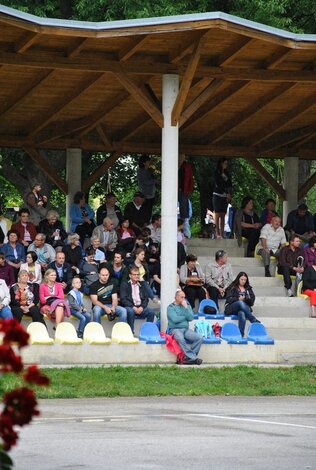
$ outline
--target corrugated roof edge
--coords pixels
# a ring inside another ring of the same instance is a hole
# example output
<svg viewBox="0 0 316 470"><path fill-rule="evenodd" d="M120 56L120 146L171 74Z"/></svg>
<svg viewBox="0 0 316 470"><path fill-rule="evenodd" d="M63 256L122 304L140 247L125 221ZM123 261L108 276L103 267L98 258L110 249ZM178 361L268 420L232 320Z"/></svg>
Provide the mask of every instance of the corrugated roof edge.
<svg viewBox="0 0 316 470"><path fill-rule="evenodd" d="M154 26L166 24L178 23L215 20L220 20L272 35L295 41L316 42L316 35L308 34L298 34L272 27L224 13L220 12L195 13L191 14L161 17L145 18L134 19L103 22L88 22L73 20L66 20L40 17L30 14L2 5L0 5L0 14L11 16L23 21L29 22L41 26L64 28L82 29L98 31L107 30L113 30L117 29Z"/></svg>

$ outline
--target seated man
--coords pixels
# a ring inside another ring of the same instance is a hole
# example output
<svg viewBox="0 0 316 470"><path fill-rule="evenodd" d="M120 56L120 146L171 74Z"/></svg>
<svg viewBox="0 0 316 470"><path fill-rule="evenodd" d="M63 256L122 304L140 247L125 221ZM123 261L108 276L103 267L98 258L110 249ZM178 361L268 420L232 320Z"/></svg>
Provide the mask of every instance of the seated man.
<svg viewBox="0 0 316 470"><path fill-rule="evenodd" d="M109 271L105 268L101 268L99 274L99 280L93 283L90 287L90 296L93 306L93 321L101 323L101 316L107 314L109 321L113 321L118 316L121 322L127 322L127 313L125 308L118 305L118 298L117 294L118 290L117 284L117 280L110 277Z"/></svg>
<svg viewBox="0 0 316 470"><path fill-rule="evenodd" d="M115 251L113 261L103 262L100 267L105 267L109 270L111 278L115 278L118 282L118 290L120 290L121 283L123 282L127 282L129 278L128 268L124 265L124 254L120 251Z"/></svg>
<svg viewBox="0 0 316 470"><path fill-rule="evenodd" d="M152 216L151 223L148 227L150 230L150 236L153 242L156 243L161 243L161 218L160 214L155 214Z"/></svg>
<svg viewBox="0 0 316 470"><path fill-rule="evenodd" d="M116 247L118 240L116 231L113 228L113 224L112 220L108 217L103 219L103 224L98 226L94 228L92 236L100 238L100 246L106 250L109 253L113 252Z"/></svg>
<svg viewBox="0 0 316 470"><path fill-rule="evenodd" d="M131 267L129 271L129 281L121 282L120 293L120 303L126 308L127 314L127 321L131 328L134 335L134 325L135 315L138 318L146 318L148 322L153 322L155 314L153 309L148 306L149 297L148 296L148 290L145 281L139 281L139 269L136 267Z"/></svg>
<svg viewBox="0 0 316 470"><path fill-rule="evenodd" d="M279 216L275 216L271 219L271 223L265 224L261 230L260 237L260 241L258 247L257 253L261 255L264 263L265 271L265 277L271 277L270 270L270 256L278 257L280 250L286 243L286 239L284 230L281 226L281 220Z"/></svg>
<svg viewBox="0 0 316 470"><path fill-rule="evenodd" d="M63 288L64 293L68 293L72 286L73 273L71 264L65 262L65 254L62 252L57 252L55 257L55 261L54 261L48 265L48 268L54 269L56 272L57 278L56 276L56 281L61 283Z"/></svg>
<svg viewBox="0 0 316 470"><path fill-rule="evenodd" d="M189 322L193 320L194 316L191 306L185 301L185 294L181 289L177 289L175 296L175 301L167 307L168 327L175 340L176 340L185 355L183 364L189 365L194 364L200 365L203 361L197 357L201 346L203 342L203 337L200 335L189 329Z"/></svg>
<svg viewBox="0 0 316 470"><path fill-rule="evenodd" d="M284 228L289 237L296 235L305 242L308 242L311 237L315 235L314 228L313 218L311 213L309 212L306 204L300 204L297 209L292 211L288 214L286 226Z"/></svg>
<svg viewBox="0 0 316 470"><path fill-rule="evenodd" d="M226 290L233 280L233 274L231 265L228 261L227 253L223 250L218 250L215 254L215 262L209 263L206 267L206 273L205 280L207 289L209 293L210 297L216 304L218 306L218 298L224 298L226 294Z"/></svg>
<svg viewBox="0 0 316 470"><path fill-rule="evenodd" d="M112 220L113 224L113 228L116 229L121 223L123 218L122 213L120 209L116 204L117 199L114 193L111 192L106 195L106 199L105 203L100 206L97 210L96 215L98 225L102 225L104 218L108 217Z"/></svg>
<svg viewBox="0 0 316 470"><path fill-rule="evenodd" d="M278 264L278 273L283 275L285 288L289 297L293 297L291 275L303 274L304 270L305 258L305 254L303 248L300 248L300 239L297 235L292 235L289 241L289 245L282 248L279 255Z"/></svg>
<svg viewBox="0 0 316 470"><path fill-rule="evenodd" d="M145 227L148 222L146 219L147 211L144 205L145 197L141 192L135 192L133 200L126 205L124 213L124 217L129 220L131 229L135 232L136 236L140 234L143 227Z"/></svg>
<svg viewBox="0 0 316 470"><path fill-rule="evenodd" d="M30 213L27 208L23 208L19 210L19 221L12 225L11 229L17 231L18 235L18 241L24 246L26 250L33 241L37 233L36 227L33 223L29 222Z"/></svg>
<svg viewBox="0 0 316 470"><path fill-rule="evenodd" d="M28 252L33 251L37 254L38 260L41 266L42 271L46 270L49 264L55 260L56 253L54 248L50 244L45 243L46 237L44 233L38 233L35 238L33 243L28 247Z"/></svg>
<svg viewBox="0 0 316 470"><path fill-rule="evenodd" d="M90 286L99 279L99 264L94 260L95 252L94 248L88 247L85 251L86 256L85 257L81 269L81 273L83 276L83 291L86 295L90 293Z"/></svg>

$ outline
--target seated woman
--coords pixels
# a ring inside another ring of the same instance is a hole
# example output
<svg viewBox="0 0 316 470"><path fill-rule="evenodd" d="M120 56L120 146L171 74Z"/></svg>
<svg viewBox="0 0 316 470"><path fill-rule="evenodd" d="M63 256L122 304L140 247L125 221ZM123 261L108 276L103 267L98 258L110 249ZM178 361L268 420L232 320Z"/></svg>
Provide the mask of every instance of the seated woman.
<svg viewBox="0 0 316 470"><path fill-rule="evenodd" d="M234 231L237 238L241 239L242 236L248 240L247 251L246 256L249 257L253 256L254 251L257 244L259 240L261 224L258 216L254 211L254 206L253 199L249 196L247 196L242 199L241 209L237 211L235 218L234 225Z"/></svg>
<svg viewBox="0 0 316 470"><path fill-rule="evenodd" d="M316 257L315 255L312 265L305 268L302 278L303 284L302 288L302 292L304 295L308 295L310 297L311 313L311 317L316 318Z"/></svg>
<svg viewBox="0 0 316 470"><path fill-rule="evenodd" d="M46 242L51 245L55 248L58 246L64 246L64 241L67 237L67 232L66 232L62 223L59 219L59 215L57 211L53 210L49 210L47 214L46 219L42 220L39 224L39 232L46 234Z"/></svg>
<svg viewBox="0 0 316 470"><path fill-rule="evenodd" d="M263 226L268 223L271 223L271 221L273 217L278 215L275 209L276 204L275 200L268 198L265 203L265 207L262 211L260 217L260 222Z"/></svg>
<svg viewBox="0 0 316 470"><path fill-rule="evenodd" d="M95 235L94 234L91 238L91 246L90 244L88 248L93 248L94 250L94 261L98 263L98 265L99 265L106 260L106 251L104 248L100 246L101 244L101 242L99 236Z"/></svg>
<svg viewBox="0 0 316 470"><path fill-rule="evenodd" d="M7 235L8 237L8 242L2 245L1 252L4 253L7 263L13 268L14 272L15 280L17 279L17 275L22 263L25 262L25 250L23 245L18 242L18 232L14 231L15 230L10 230Z"/></svg>
<svg viewBox="0 0 316 470"><path fill-rule="evenodd" d="M203 286L205 282L205 277L203 271L197 263L197 258L194 254L189 254L186 258L186 263L180 267L180 283L193 310L195 306L195 299L199 299L199 302L206 298L206 292Z"/></svg>
<svg viewBox="0 0 316 470"><path fill-rule="evenodd" d="M13 317L11 310L9 306L10 302L10 293L9 289L7 285L3 279L0 279L0 319L4 319L4 320L8 319L12 319Z"/></svg>
<svg viewBox="0 0 316 470"><path fill-rule="evenodd" d="M25 270L28 272L29 278L28 282L31 283L35 283L40 284L42 281L42 277L41 266L39 262L37 261L38 259L37 253L33 251L29 251L26 255L26 263L22 263L20 269L20 271Z"/></svg>
<svg viewBox="0 0 316 470"><path fill-rule="evenodd" d="M80 244L80 236L76 233L72 233L68 235L67 241L67 245L63 246L62 250L65 254L65 259L66 263L68 263L72 266L72 270L77 274L79 274L83 256L82 253L82 248Z"/></svg>
<svg viewBox="0 0 316 470"><path fill-rule="evenodd" d="M38 307L39 297L39 288L38 284L29 282L29 275L28 271L24 270L20 270L18 277L18 282L11 286L10 290L11 300L11 309L14 316L20 323L24 314L31 317L33 322L42 322L45 326L45 322L43 316Z"/></svg>
<svg viewBox="0 0 316 470"><path fill-rule="evenodd" d="M314 259L316 256L316 236L314 236L309 239L308 246L307 245L304 249L305 257L305 265L308 266L312 266L314 261Z"/></svg>
<svg viewBox="0 0 316 470"><path fill-rule="evenodd" d="M70 313L68 302L64 298L64 293L63 288L61 283L56 282L57 275L55 269L47 269L44 275L44 281L40 284L39 289L39 294L41 306L41 312L47 315L51 320L55 321L57 325L63 321L65 315L69 317Z"/></svg>
<svg viewBox="0 0 316 470"><path fill-rule="evenodd" d="M255 301L255 296L252 288L249 283L248 275L244 272L240 272L235 279L228 288L227 291L224 315L238 315L238 326L240 330L242 337L244 337L246 321L247 319L251 324L256 322L260 323L252 313L252 307Z"/></svg>
<svg viewBox="0 0 316 470"><path fill-rule="evenodd" d="M136 236L134 232L129 226L129 219L124 218L121 223L119 228L117 229L118 241L118 245L122 247L128 253L132 251L134 246Z"/></svg>
<svg viewBox="0 0 316 470"><path fill-rule="evenodd" d="M93 230L96 226L94 218L94 212L92 208L86 202L86 197L84 192L78 191L74 196L74 202L70 208L71 231L79 234L80 240L82 247L84 247L85 238L90 238L92 234Z"/></svg>

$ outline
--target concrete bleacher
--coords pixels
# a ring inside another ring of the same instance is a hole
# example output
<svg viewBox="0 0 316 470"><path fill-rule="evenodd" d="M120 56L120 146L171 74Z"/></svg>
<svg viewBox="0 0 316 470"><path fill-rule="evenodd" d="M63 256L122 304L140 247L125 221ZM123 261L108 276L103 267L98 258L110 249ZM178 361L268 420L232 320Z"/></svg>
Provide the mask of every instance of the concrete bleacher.
<svg viewBox="0 0 316 470"><path fill-rule="evenodd" d="M261 259L243 258L244 246L238 247L236 240L190 239L188 245L188 253L192 252L198 256L198 260L203 269L210 261L214 260L215 252L219 249L224 249L228 252L234 275L241 271L247 272L252 286L256 295L254 314L265 326L269 335L275 339L275 345L255 345L251 343L244 345L229 345L224 341L218 345L203 344L200 355L206 365L245 364L274 365L316 364L316 319L309 317L309 301L302 298L288 298L283 287L283 280L275 277L265 278ZM63 345L56 343L50 346L42 345L31 346L22 351L24 359L27 363L37 362L43 366L58 365L101 365L124 364L175 364L175 356L168 351L164 345L150 345L142 343L134 345L121 345L117 344L103 345ZM111 337L113 323L103 318L102 323L107 337ZM142 321L135 321L135 335L137 336ZM50 336L54 337L53 325L47 320ZM220 310L223 311L224 302L220 300ZM153 304L154 310L159 311L159 305ZM77 327L77 320L71 318L70 320ZM231 319L219 320L220 325ZM271 267L271 274L274 275L275 265ZM22 320L25 325L27 320ZM216 321L210 320L211 324Z"/></svg>

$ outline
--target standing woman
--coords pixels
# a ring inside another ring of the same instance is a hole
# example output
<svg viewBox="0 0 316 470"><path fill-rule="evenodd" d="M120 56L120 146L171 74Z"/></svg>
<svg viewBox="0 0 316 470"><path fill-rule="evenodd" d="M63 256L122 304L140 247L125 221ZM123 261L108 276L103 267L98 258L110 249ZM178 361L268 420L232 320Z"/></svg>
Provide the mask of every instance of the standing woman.
<svg viewBox="0 0 316 470"><path fill-rule="evenodd" d="M140 191L143 193L146 199L144 204L146 209L146 215L145 213L146 222L149 223L151 219L153 207L155 202L156 185L154 175L151 169L149 168L150 164L150 156L147 154L142 154L139 160L139 167L137 173L137 178Z"/></svg>
<svg viewBox="0 0 316 470"><path fill-rule="evenodd" d="M215 184L213 194L213 209L215 213L216 234L216 238L221 239L224 235L224 231L225 217L228 205L228 203L231 199L232 187L231 179L229 174L227 170L228 164L228 160L222 157L218 162L215 172Z"/></svg>
<svg viewBox="0 0 316 470"><path fill-rule="evenodd" d="M20 323L24 314L25 315L31 316L33 322L40 322L45 325L44 318L37 305L39 301L39 287L37 283L31 284L29 281L29 275L28 271L24 270L20 270L18 277L18 282L12 286L10 290L11 300L11 309L14 316Z"/></svg>
<svg viewBox="0 0 316 470"><path fill-rule="evenodd" d="M63 288L61 283L56 282L57 272L53 269L47 269L44 275L44 279L43 283L39 286L39 292L41 307L41 312L47 315L51 320L55 320L57 325L64 321L64 316L70 317L70 311L68 302L64 298L64 293Z"/></svg>
<svg viewBox="0 0 316 470"><path fill-rule="evenodd" d="M86 202L86 197L84 192L78 191L74 196L74 203L70 206L71 232L76 232L79 236L82 247L84 246L84 242L86 237L90 238L92 234L93 230L96 226L94 219L94 212L92 208Z"/></svg>
<svg viewBox="0 0 316 470"><path fill-rule="evenodd" d="M244 272L240 272L235 279L227 289L227 293L225 307L225 315L238 315L238 327L243 338L244 336L246 321L247 319L251 323L260 323L252 313L252 307L255 301L255 295L252 288L249 283L248 275Z"/></svg>
<svg viewBox="0 0 316 470"><path fill-rule="evenodd" d="M42 277L41 266L39 262L37 261L38 259L37 253L33 251L29 251L26 255L26 263L22 263L20 269L20 271L25 270L28 272L29 277L28 282L31 283L35 283L40 284L42 281Z"/></svg>

